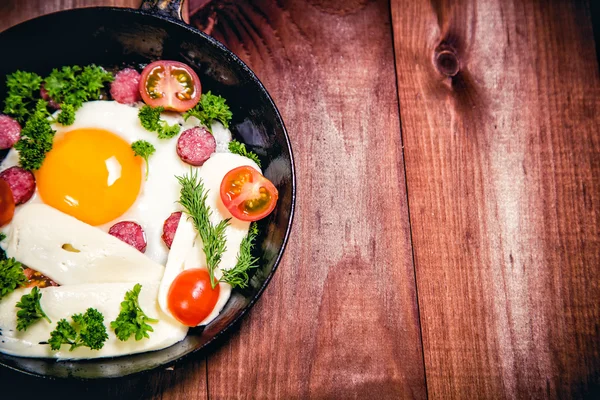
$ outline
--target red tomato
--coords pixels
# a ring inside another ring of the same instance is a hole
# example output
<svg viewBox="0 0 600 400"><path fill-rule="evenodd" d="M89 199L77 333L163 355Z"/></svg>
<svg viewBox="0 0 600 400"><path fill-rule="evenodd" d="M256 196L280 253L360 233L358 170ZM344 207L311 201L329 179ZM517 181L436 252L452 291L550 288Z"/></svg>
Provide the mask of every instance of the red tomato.
<svg viewBox="0 0 600 400"><path fill-rule="evenodd" d="M247 166L242 166L229 171L223 178L220 188L220 194L222 202L225 206L235 218L245 221L254 221L262 219L272 212L275 207L278 197L278 191L272 183L254 168Z"/></svg>
<svg viewBox="0 0 600 400"><path fill-rule="evenodd" d="M15 209L15 205L13 196L12 191L8 183L4 179L0 179L0 226L4 225L11 221L13 217Z"/></svg>
<svg viewBox="0 0 600 400"><path fill-rule="evenodd" d="M183 112L192 108L199 102L201 94L201 84L197 75L190 67L183 63L174 61L157 61L146 66L142 72L139 87L141 95L145 103L153 107L161 106L168 110L179 112Z"/></svg>
<svg viewBox="0 0 600 400"><path fill-rule="evenodd" d="M204 269L195 268L182 271L174 280L169 289L167 300L168 307L174 317L183 324L191 327L196 326L210 314L214 308L219 297L220 289L219 284L213 289L211 285L208 271Z"/></svg>

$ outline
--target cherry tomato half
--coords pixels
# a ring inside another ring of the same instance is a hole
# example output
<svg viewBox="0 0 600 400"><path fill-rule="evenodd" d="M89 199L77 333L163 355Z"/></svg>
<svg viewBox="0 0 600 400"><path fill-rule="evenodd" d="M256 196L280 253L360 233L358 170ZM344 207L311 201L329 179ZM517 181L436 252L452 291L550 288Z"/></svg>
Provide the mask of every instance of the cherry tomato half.
<svg viewBox="0 0 600 400"><path fill-rule="evenodd" d="M192 108L199 102L201 94L201 83L196 73L187 65L183 63L174 61L156 61L146 66L142 72L139 87L141 95L145 103L153 107L161 106L168 110L179 112L183 112Z"/></svg>
<svg viewBox="0 0 600 400"><path fill-rule="evenodd" d="M167 305L172 314L178 321L187 326L193 327L198 325L202 321L211 313L215 306L219 297L220 289L219 284L213 289L211 285L208 271L204 269L194 268L185 270L178 275L173 281L169 289L167 297Z"/></svg>
<svg viewBox="0 0 600 400"><path fill-rule="evenodd" d="M272 183L254 168L247 166L242 166L233 169L226 174L223 179L220 188L220 194L222 202L225 206L235 218L245 221L254 221L262 219L272 212L275 207L278 197L278 191Z"/></svg>
<svg viewBox="0 0 600 400"><path fill-rule="evenodd" d="M15 205L13 196L12 191L8 183L4 180L0 178L0 226L4 225L11 221L13 217L15 209Z"/></svg>

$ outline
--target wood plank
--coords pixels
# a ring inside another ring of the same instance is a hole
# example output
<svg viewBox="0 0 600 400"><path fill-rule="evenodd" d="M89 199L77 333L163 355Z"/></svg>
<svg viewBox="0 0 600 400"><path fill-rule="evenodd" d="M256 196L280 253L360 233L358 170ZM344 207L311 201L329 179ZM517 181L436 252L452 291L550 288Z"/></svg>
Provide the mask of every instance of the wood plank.
<svg viewBox="0 0 600 400"><path fill-rule="evenodd" d="M207 398L206 369L206 359L202 357L197 357L180 364L173 370L165 370L152 372L144 375L115 380L98 382L72 382L44 380L27 376L4 368L0 368L0 386L11 393L12 389L18 390L19 398L34 398L38 399L47 397L49 393L60 393L64 398L107 399L157 398L164 399L202 399ZM37 16L64 9L93 6L139 7L140 0L68 0L56 1L34 0L12 0L0 2L0 31L23 21Z"/></svg>
<svg viewBox="0 0 600 400"><path fill-rule="evenodd" d="M389 7L386 1L291 1L257 0L241 2L222 1L211 3L193 20L247 61L273 96L283 115L293 143L298 176L298 200L293 232L281 266L262 298L240 327L240 332L209 357L209 398L422 398L426 396L413 272L393 59Z"/></svg>
<svg viewBox="0 0 600 400"><path fill-rule="evenodd" d="M76 8L100 6L129 7L138 8L142 0L45 0L4 0L0 2L0 32L23 21L42 15L62 10Z"/></svg>
<svg viewBox="0 0 600 400"><path fill-rule="evenodd" d="M408 192L428 388L430 398L592 398L600 392L600 178L600 82L588 2L461 0L457 2L392 0L392 11L403 140L405 149Z"/></svg>

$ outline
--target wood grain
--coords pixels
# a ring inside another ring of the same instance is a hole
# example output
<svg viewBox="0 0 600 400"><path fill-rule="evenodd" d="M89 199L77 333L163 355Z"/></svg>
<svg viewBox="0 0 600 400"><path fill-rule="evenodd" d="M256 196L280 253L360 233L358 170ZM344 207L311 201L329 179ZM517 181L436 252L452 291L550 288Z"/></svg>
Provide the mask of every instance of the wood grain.
<svg viewBox="0 0 600 400"><path fill-rule="evenodd" d="M599 129L600 83L588 2L544 1L424 1L392 0L392 7L397 73L411 221L428 391L430 398L597 398L600 394L600 142Z"/></svg>
<svg viewBox="0 0 600 400"><path fill-rule="evenodd" d="M422 398L426 397L411 251L393 59L389 7L387 1L288 1L258 0L241 2L227 1L211 2L194 21L224 43L250 65L273 96L282 113L292 140L298 176L298 200L293 232L280 269L249 317L243 322L238 335L208 359L209 398Z"/></svg>
<svg viewBox="0 0 600 400"><path fill-rule="evenodd" d="M249 63L270 90L284 116L293 142L298 172L298 208L292 240L277 274L265 294L241 327L209 357L208 383L204 359L184 363L173 372L165 371L115 382L66 385L62 383L40 384L35 380L1 369L0 382L16 381L21 386L38 386L29 393L32 397L48 390L102 398L194 398L304 398L425 397L424 373L410 241L393 60L389 9L386 1L354 1L341 8L335 1L306 2L216 2L200 4L212 19L210 31ZM80 1L52 2L28 1L26 5L3 5L0 29L45 12L92 4ZM125 0L115 5L133 5Z"/></svg>

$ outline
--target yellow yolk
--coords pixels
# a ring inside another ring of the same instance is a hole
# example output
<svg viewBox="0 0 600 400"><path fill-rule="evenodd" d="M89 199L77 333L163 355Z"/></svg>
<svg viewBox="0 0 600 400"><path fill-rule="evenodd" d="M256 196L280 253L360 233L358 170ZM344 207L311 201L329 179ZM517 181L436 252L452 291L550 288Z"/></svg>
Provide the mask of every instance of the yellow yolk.
<svg viewBox="0 0 600 400"><path fill-rule="evenodd" d="M36 174L38 190L43 202L90 225L99 225L112 221L127 211L134 203L139 193L142 179L142 159L135 156L130 144L117 135L102 129L83 128L70 131L54 141L53 148L47 155L42 166Z"/></svg>

